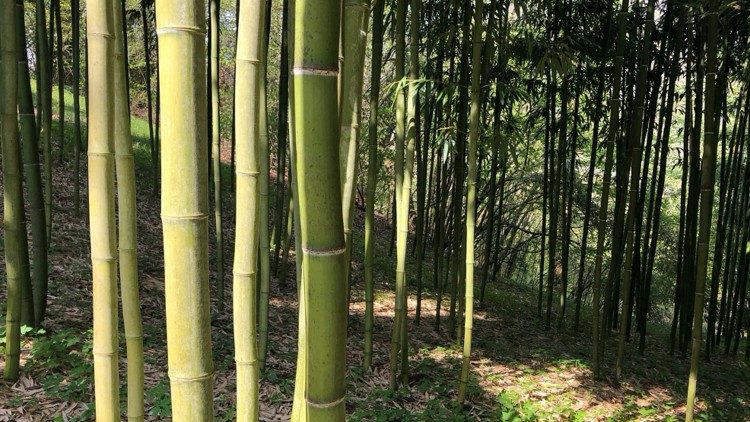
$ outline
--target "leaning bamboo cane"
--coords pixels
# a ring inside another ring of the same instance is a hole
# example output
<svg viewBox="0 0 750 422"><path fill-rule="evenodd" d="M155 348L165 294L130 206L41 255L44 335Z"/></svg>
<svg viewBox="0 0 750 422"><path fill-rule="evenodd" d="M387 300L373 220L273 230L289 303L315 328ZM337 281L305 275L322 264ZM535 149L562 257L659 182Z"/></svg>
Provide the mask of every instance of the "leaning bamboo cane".
<svg viewBox="0 0 750 422"><path fill-rule="evenodd" d="M337 91L340 2L336 0L299 0L295 6L294 65L293 69L296 164L298 195L295 199L299 207L304 295L301 299L306 307L304 318L306 341L301 351L305 356L304 396L307 421L343 421L345 417L346 314L347 302L346 267L338 157L339 140Z"/></svg>
<svg viewBox="0 0 750 422"><path fill-rule="evenodd" d="M45 221L40 164L39 160L37 132L26 48L26 34L25 36L23 1L16 0L16 35L15 39L18 58L18 102L19 118L21 127L23 167L29 195L31 231L33 241L32 246L33 265L31 276L33 283L33 309L21 310L34 313L34 324L39 325L45 317L48 277L47 236Z"/></svg>
<svg viewBox="0 0 750 422"><path fill-rule="evenodd" d="M259 160L260 112L261 54L265 0L242 0L239 7L240 13L238 20L238 41L236 59L235 112L236 154L236 227L233 276L233 297L235 357L237 369L237 421L254 421L258 419L259 369L256 328L256 299L259 232L259 181L260 165Z"/></svg>
<svg viewBox="0 0 750 422"><path fill-rule="evenodd" d="M142 421L144 417L144 389L143 337L140 305L137 260L136 200L133 144L130 129L126 76L127 66L125 58L121 4L121 0L111 0L114 17L114 112L115 116L114 129L114 140L118 206L120 279L122 299L122 309L127 351L127 416L129 421Z"/></svg>
<svg viewBox="0 0 750 422"><path fill-rule="evenodd" d="M87 0L88 78L90 97L88 141L88 180L93 291L94 320L93 345L96 414L99 421L119 421L118 327L117 298L117 245L115 221L114 150L113 27L112 2L107 0Z"/></svg>
<svg viewBox="0 0 750 422"><path fill-rule="evenodd" d="M161 148L161 205L164 241L165 284L168 360L172 402L172 415L175 421L196 420L213 420L213 365L211 349L208 271L208 198L207 108L205 46L205 1L156 0L156 20L159 45L161 118L162 143Z"/></svg>

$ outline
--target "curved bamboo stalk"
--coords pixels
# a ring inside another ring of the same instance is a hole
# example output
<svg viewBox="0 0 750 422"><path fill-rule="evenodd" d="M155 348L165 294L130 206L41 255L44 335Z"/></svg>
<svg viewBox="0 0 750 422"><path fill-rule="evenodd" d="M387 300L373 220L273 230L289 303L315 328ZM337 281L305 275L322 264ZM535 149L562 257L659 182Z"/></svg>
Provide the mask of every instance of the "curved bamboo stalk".
<svg viewBox="0 0 750 422"><path fill-rule="evenodd" d="M118 338L117 277L117 237L115 223L114 113L113 56L113 21L112 0L87 0L88 75L90 98L88 141L88 182L93 290L94 322L93 343L96 419L103 421L118 421L120 416L119 407Z"/></svg>
<svg viewBox="0 0 750 422"><path fill-rule="evenodd" d="M114 17L114 140L117 187L118 233L119 269L122 300L122 309L126 343L127 367L127 416L129 421L144 421L144 383L143 334L140 305L137 257L136 196L133 143L130 131L130 118L126 78L127 68L123 35L123 26L121 0L111 0Z"/></svg>
<svg viewBox="0 0 750 422"><path fill-rule="evenodd" d="M161 206L164 239L165 289L168 355L172 402L172 415L175 420L211 420L213 416L213 378L214 370L211 350L208 272L208 161L206 121L207 117L205 42L205 1L156 0L156 23L159 46L160 98L162 103Z"/></svg>

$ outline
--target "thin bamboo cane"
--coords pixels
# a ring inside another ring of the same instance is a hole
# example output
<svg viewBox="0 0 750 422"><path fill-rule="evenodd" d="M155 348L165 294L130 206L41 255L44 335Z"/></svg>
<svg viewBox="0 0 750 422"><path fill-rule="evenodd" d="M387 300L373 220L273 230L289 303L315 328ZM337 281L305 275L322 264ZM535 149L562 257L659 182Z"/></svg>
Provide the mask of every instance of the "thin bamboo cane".
<svg viewBox="0 0 750 422"><path fill-rule="evenodd" d="M118 241L120 281L122 300L122 309L126 343L127 369L127 416L129 421L144 421L144 382L143 333L140 306L137 255L137 222L135 176L133 149L133 142L130 131L130 118L126 80L127 62L125 57L121 0L111 0L114 17L114 120L114 141L116 177L117 181Z"/></svg>

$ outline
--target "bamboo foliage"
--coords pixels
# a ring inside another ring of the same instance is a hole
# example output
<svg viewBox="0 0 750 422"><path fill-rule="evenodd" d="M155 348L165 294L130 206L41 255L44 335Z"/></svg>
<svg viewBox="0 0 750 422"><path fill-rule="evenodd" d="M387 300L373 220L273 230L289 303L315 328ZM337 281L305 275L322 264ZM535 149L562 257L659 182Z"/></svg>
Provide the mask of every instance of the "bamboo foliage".
<svg viewBox="0 0 750 422"><path fill-rule="evenodd" d="M262 50L265 0L241 0L239 9L237 54L236 58L235 125L237 155L236 170L236 228L233 275L233 297L235 356L237 368L237 419L241 421L255 421L258 417L259 361L258 357L256 327L256 301L259 231L260 164L259 160L260 114L260 85L262 81Z"/></svg>
<svg viewBox="0 0 750 422"><path fill-rule="evenodd" d="M339 2L334 0L317 1L299 0L295 2L293 77L295 162L298 194L295 198L299 213L301 250L303 254L302 268L304 312L299 329L304 329L306 339L300 352L305 355L305 365L301 368L304 372L305 421L343 421L345 417L346 312L347 306L346 253L341 206L340 176L337 155L339 150L338 99L337 91L339 31Z"/></svg>
<svg viewBox="0 0 750 422"><path fill-rule="evenodd" d="M210 420L213 416L213 365L211 349L208 273L208 160L206 123L207 119L205 44L205 1L156 0L156 22L159 47L160 97L162 114L161 175L161 204L164 245L166 311L168 358L172 403L172 415L175 420Z"/></svg>
<svg viewBox="0 0 750 422"><path fill-rule="evenodd" d="M123 320L125 333L127 361L127 415L129 421L142 421L144 417L144 372L143 349L143 331L141 319L137 257L136 200L135 172L134 168L133 143L130 131L130 117L127 91L125 49L123 34L122 8L120 0L110 0L113 12L114 54L114 133L115 167L117 183L118 241L118 251Z"/></svg>
<svg viewBox="0 0 750 422"><path fill-rule="evenodd" d="M115 173L114 118L114 46L112 1L102 0L87 0L88 76L90 92L95 93L89 98L88 169L89 212L93 285L94 321L93 345L96 412L97 420L106 421L119 421L118 329L117 298L117 239L115 223L115 192L114 177Z"/></svg>

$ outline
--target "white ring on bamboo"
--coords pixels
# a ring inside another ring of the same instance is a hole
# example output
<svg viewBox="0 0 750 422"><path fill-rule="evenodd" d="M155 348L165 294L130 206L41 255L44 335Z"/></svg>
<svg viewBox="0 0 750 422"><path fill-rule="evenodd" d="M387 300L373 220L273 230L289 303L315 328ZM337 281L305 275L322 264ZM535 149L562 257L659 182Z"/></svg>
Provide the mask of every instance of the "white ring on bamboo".
<svg viewBox="0 0 750 422"><path fill-rule="evenodd" d="M312 401L307 398L306 397L306 402L309 406L320 409L326 409L335 407L341 404L345 401L346 397L347 396L344 396L339 399L335 401L331 402L323 403L319 403Z"/></svg>
<svg viewBox="0 0 750 422"><path fill-rule="evenodd" d="M205 36L206 34L206 30L193 26L177 26L168 26L157 28L156 32L158 36L159 35L171 33L188 33L196 35Z"/></svg>
<svg viewBox="0 0 750 422"><path fill-rule="evenodd" d="M183 382L200 382L207 379L212 378L214 374L213 370L212 372L191 377L184 377L176 376L169 374L170 381Z"/></svg>
<svg viewBox="0 0 750 422"><path fill-rule="evenodd" d="M311 256L334 256L343 254L346 252L346 248L326 249L313 249L305 247L302 247L304 254Z"/></svg>
<svg viewBox="0 0 750 422"><path fill-rule="evenodd" d="M307 75L318 76L334 77L338 77L338 69L333 70L331 69L316 68L310 67L294 67L293 70L293 75L303 76Z"/></svg>

